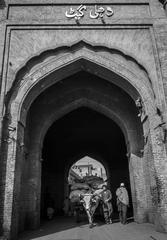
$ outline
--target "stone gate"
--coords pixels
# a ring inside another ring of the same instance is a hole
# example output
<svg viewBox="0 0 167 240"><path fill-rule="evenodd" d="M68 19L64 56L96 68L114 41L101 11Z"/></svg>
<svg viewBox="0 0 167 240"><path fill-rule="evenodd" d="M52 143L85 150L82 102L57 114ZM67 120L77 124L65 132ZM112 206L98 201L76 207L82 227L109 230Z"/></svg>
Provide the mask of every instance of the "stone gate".
<svg viewBox="0 0 167 240"><path fill-rule="evenodd" d="M1 234L10 239L15 239L19 231L23 231L26 227L32 229L39 227L40 223L42 148L45 135L54 122L74 110L83 107L95 110L115 122L120 128L124 136L126 144L134 217L135 221L140 223L145 222L154 223L157 230L167 232L167 159L166 150L167 132L166 83L167 77L166 72L167 56L166 38L167 21L165 9L166 5L164 1L164 6L157 0L82 0L55 1L37 0L33 1L27 0L2 0L0 4L0 71L1 87L0 114L1 118L0 127L1 148L0 173L0 220ZM87 73L89 78L84 78L82 74Z"/></svg>

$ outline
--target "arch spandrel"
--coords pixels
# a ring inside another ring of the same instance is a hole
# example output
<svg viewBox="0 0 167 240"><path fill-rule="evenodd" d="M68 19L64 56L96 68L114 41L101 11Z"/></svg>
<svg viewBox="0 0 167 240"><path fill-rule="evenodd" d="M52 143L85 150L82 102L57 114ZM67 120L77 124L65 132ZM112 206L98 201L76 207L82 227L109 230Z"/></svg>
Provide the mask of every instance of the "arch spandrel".
<svg viewBox="0 0 167 240"><path fill-rule="evenodd" d="M136 28L132 29L122 29L118 31L117 28L92 30L94 29L82 29L81 31L78 29L71 32L65 30L55 29L55 31L46 31L44 30L36 32L37 31L25 31L24 33L19 31L13 31L13 36L11 48L11 57L10 61L14 63L16 56L20 56L15 67L13 65L13 71L16 73L25 66L29 70L29 66L26 64L33 59L42 58L43 53L47 54L50 50L54 55L57 50L62 48L62 42L66 52L79 43L82 42L92 47L96 50L96 47L106 48L108 52L113 49L119 51L118 55L123 54L125 58L130 59L131 58L143 67L143 66L147 66L151 74L153 71L152 67L154 62L150 32L150 30L148 26L141 29ZM35 47L32 48L32 39L33 39ZM47 37L47 41L42 41L42 39L46 39ZM16 50L12 53L12 49ZM20 49L23 51L20 54ZM124 41L121 40L124 39Z"/></svg>
<svg viewBox="0 0 167 240"><path fill-rule="evenodd" d="M91 43L85 40L79 40L81 41L72 42L71 44L67 45L62 45L58 46L55 48L46 48L27 59L25 63L22 64L16 72L14 79L18 79L23 76L26 75L25 72L27 72L27 74L32 71L32 73L34 68L35 70L35 66L39 65L43 65L41 64L47 62L49 58L54 59L56 55L58 59L63 53L73 53L78 52L78 50L83 48L88 49L95 52L101 53L105 53L106 57L110 55L117 55L117 60L118 58L120 62L122 57L123 58L129 61L135 65L138 66L139 69L143 71L143 76L144 74L148 75L148 73L145 67L130 54L126 53L126 51L122 49L116 48L112 48L108 46L96 44Z"/></svg>
<svg viewBox="0 0 167 240"><path fill-rule="evenodd" d="M58 57L45 62L42 66L37 65L32 73L31 72L20 81L13 85L14 89L16 89L13 95L12 94L13 90L9 91L8 98L12 103L14 99L14 101L18 103L22 104L29 92L31 92L31 101L32 103L36 95L32 93L31 89L39 93L43 91L48 87L53 84L61 80L67 76L83 69L86 71L89 71L96 75L99 75L109 81L111 81L122 88L130 94L135 101L139 95L142 99L146 109L146 111L149 111L148 104L151 105L151 114L154 107L154 94L148 80L146 81L145 73L143 76L143 71L138 71L141 70L136 68L134 69L132 68L128 61L126 61L123 63L116 58L110 58L100 54L96 53L96 54L91 50L84 47L80 49L74 53L68 53ZM110 76L111 71L121 78L117 82L113 80ZM50 76L54 76L51 81L45 81L46 77ZM60 69L62 73L58 73ZM38 87L38 91L34 90ZM149 101L146 105L145 103Z"/></svg>
<svg viewBox="0 0 167 240"><path fill-rule="evenodd" d="M62 46L55 49L44 51L33 57L17 71L15 78L16 79L12 81L14 85L8 93L9 99L14 89L20 90L27 85L32 86L46 76L53 73L54 71L64 67L78 61L83 61L84 66L84 61L89 63L93 63L98 66L103 67L107 69L112 70L124 78L126 78L127 82L132 78L139 82L139 87L135 86L132 92L139 89L144 85L143 92L146 85L154 99L154 94L152 89L151 82L148 77L148 74L146 69L132 57L125 54L119 50L97 45L93 46L93 45L84 41L81 41L69 46ZM135 85L131 80L130 84ZM82 64L80 66L82 69Z"/></svg>

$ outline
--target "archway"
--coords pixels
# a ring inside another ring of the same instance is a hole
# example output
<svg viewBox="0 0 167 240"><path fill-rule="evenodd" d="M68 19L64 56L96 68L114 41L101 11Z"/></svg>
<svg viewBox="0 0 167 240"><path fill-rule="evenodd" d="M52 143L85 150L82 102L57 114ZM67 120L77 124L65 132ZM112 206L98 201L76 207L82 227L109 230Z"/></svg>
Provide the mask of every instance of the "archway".
<svg viewBox="0 0 167 240"><path fill-rule="evenodd" d="M152 173L149 172L150 176L145 174L148 169L147 162L147 152L150 151L153 161L159 161L160 157L157 151L160 151L162 159L165 154L164 146L161 143L157 145L157 136L161 137L163 130L159 128L153 129L157 120L156 110L153 103L154 97L152 90L149 84L145 85L146 75L143 75L143 68L139 79L138 74L141 69L135 66L133 74L128 61L121 59L120 63L116 58L113 62L113 55L112 60L101 55L96 54L92 51L82 48L75 52L75 57L70 54L53 61L51 65L52 71L49 71L47 67L42 66L40 72L35 68L35 72L31 72L24 80L24 82L19 81L13 86L14 92L9 94L7 105L7 113L12 117L5 122L10 128L5 133L9 138L18 140L8 145L8 149L5 156L7 160L6 177L7 178L5 192L4 207L8 205L12 206L4 211L4 220L7 233L13 231L13 235L17 234L18 226L22 231L26 220L28 228L34 228L39 226L40 212L40 189L41 183L40 179L41 173L41 150L45 134L53 122L72 111L80 107L87 107L99 112L114 120L124 133L130 166L130 177L134 210L135 220L139 222L146 221L148 215L153 217L152 210L155 206L149 201L151 193L149 187L152 183L156 185L156 181L151 181ZM135 103L136 97L141 97L147 117L146 125L147 129L141 123ZM153 155L149 148L153 143L157 153ZM23 204L18 217L18 201ZM144 146L143 135L144 131L147 147ZM145 188L142 191L142 198L138 201L141 196L141 186ZM17 157L16 165L12 164ZM13 166L12 174L8 174ZM138 171L141 173L138 178Z"/></svg>
<svg viewBox="0 0 167 240"><path fill-rule="evenodd" d="M116 197L115 192L117 188L122 180L126 185L131 198L131 191L129 173L129 162L127 156L127 150L124 136L121 130L116 123L115 123L110 119L99 113L86 107L81 107L75 110L74 110L55 122L49 129L45 137L43 148L42 174L41 213L41 217L43 217L46 211L47 195L53 199L55 208L55 216L63 215L63 205L65 197L69 194L67 187L67 176L69 171L69 167L82 157L87 155L99 160L106 168L108 180L107 182L113 195L114 216L115 220L117 218ZM131 201L130 207L129 216L133 216L133 206Z"/></svg>
<svg viewBox="0 0 167 240"><path fill-rule="evenodd" d="M122 90L118 87L112 84L109 84L102 79L87 72L81 71L63 80L63 83L53 85L38 96L31 106L27 116L26 131L26 143L25 148L28 149L28 155L25 163L30 172L28 174L25 170L22 175L24 180L22 182L21 205L23 202L23 207L19 209L24 209L24 204L25 201L24 196L29 195L27 203L28 209L27 213L25 213L25 209L20 215L20 225L25 222L24 217L26 215L27 221L26 226L32 228L39 225L40 214L39 210L40 206L40 187L41 183L40 179L41 163L47 165L51 155L45 157L41 156L41 150L43 146L43 140L50 126L55 122L55 125L62 117L65 118L72 111L77 114L82 106L92 110L86 110L86 116L92 115L92 112L100 118L96 112L106 115L109 119L113 119L117 124L112 123L115 127L112 129L122 129L121 135L124 139L123 156L118 158L126 159L126 163L128 163L126 155L127 152L131 151L140 159L140 150L143 146L142 129L140 121L138 117L138 111L133 100ZM131 187L133 190L133 209L140 207L136 205L135 197L136 193L134 187L133 170L131 173ZM85 154L82 148L78 153L76 152L73 156L69 157L72 161L75 155L81 154ZM58 149L60 149L59 141L61 140L61 134L58 135L60 136L57 140ZM59 175L60 182L64 183L64 174L61 177ZM108 149L111 148L110 139L108 138ZM102 127L99 125L94 131L98 130ZM78 142L79 137L78 135L74 141ZM63 201L63 196L59 200L61 204ZM48 143L50 147L52 142L57 141L55 140ZM51 135L55 130L51 128ZM61 165L61 172L65 166ZM82 110L80 115L83 115L84 110ZM70 160L65 162L70 165ZM98 149L100 149L100 145L98 142ZM93 154L98 154L95 150ZM115 188L119 185L118 181ZM36 161L42 158L42 161ZM120 120L124 118L124 122ZM60 146L64 146L62 142ZM107 158L104 154L103 158ZM50 168L54 170L54 166ZM67 155L60 162L64 160ZM27 188L24 187L26 183ZM100 140L101 146L103 145ZM113 154L109 153L108 156ZM110 124L108 123L108 129ZM104 126L107 124L101 124ZM104 132L107 132L106 128ZM118 152L122 152L119 149Z"/></svg>

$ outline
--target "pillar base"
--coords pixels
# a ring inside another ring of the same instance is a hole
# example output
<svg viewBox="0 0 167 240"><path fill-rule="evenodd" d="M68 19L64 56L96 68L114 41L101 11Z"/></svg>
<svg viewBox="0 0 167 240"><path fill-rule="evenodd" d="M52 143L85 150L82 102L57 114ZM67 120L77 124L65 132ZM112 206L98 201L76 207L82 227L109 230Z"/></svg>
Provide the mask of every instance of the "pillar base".
<svg viewBox="0 0 167 240"><path fill-rule="evenodd" d="M165 233L167 233L167 218L162 218L162 217L158 212L155 217L155 221L154 222L155 226L155 230L158 232Z"/></svg>

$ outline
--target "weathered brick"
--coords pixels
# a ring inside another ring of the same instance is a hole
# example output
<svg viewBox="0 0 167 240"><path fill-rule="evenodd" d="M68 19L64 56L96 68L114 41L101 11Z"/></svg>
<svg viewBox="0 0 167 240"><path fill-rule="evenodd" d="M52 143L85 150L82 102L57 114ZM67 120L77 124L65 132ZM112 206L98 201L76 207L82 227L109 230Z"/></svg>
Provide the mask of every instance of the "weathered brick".
<svg viewBox="0 0 167 240"><path fill-rule="evenodd" d="M42 141L49 127L56 120L76 108L85 106L103 114L112 119L118 124L125 136L129 161L130 179L135 221L140 222L149 222L154 223L157 230L167 232L167 159L166 152L167 110L166 106L167 96L167 23L166 12L158 0L132 0L124 0L120 2L116 0L110 1L85 0L81 2L88 7L84 17L78 22L74 19L68 20L64 13L72 6L75 10L81 3L76 0L62 1L30 0L14 0L8 1L2 0L0 4L0 87L1 91L0 102L0 137L1 141L0 156L0 216L0 234L11 239L16 238L18 231L23 231L26 227L30 229L38 227L40 223L41 155ZM89 13L95 4L101 4L104 8L111 6L115 14L111 17L104 17L102 22L100 18L91 20ZM86 81L86 79L70 80L70 76L82 70L88 72L101 78L101 82ZM137 115L140 110L136 108L135 101L140 96L142 100L143 108L142 123ZM60 187L64 189L64 171L57 176L60 181ZM51 176L47 183L53 185L56 179ZM118 85L119 91L113 85ZM60 204L63 199L59 199Z"/></svg>

